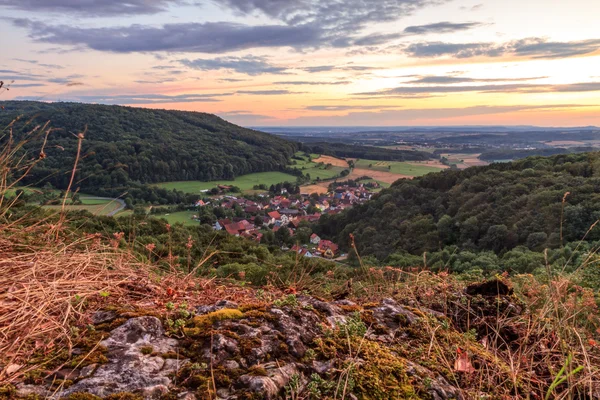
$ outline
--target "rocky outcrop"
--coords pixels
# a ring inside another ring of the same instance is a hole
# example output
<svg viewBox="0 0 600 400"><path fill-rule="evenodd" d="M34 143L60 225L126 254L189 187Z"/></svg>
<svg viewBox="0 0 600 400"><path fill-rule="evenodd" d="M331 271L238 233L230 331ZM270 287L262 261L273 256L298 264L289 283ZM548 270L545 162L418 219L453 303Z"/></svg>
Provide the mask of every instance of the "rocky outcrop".
<svg viewBox="0 0 600 400"><path fill-rule="evenodd" d="M225 301L207 306L198 306L185 321L185 326L165 328L164 320L151 316L131 318L113 329L101 345L105 347L106 362L93 363L70 373L71 385L58 392L42 386L21 385L17 394L24 395L33 394L54 399L79 399L82 393L103 398L125 393L132 399L219 399L342 398L352 399L375 398L379 399L418 396L439 400L464 398L460 390L451 384L444 368L437 370L407 359L408 351L414 351L406 344L422 335L427 346L431 338L421 326L424 321L435 322L441 315L433 311L411 309L391 299L361 306L348 301L326 302L310 297L290 296L277 302L245 305ZM94 316L94 323L105 324L120 316L114 312L102 312Z"/></svg>
<svg viewBox="0 0 600 400"><path fill-rule="evenodd" d="M83 369L79 375L81 379L65 391L53 397L57 398L66 397L74 393L85 392L101 397L124 392L139 392L146 399L158 399L164 394L168 393L172 385L171 376L189 361L182 359L164 359L161 354L176 352L178 348L178 340L166 337L162 323L157 317L141 317L131 319L113 331L109 337L100 344L107 348L108 363L100 365L90 365Z"/></svg>

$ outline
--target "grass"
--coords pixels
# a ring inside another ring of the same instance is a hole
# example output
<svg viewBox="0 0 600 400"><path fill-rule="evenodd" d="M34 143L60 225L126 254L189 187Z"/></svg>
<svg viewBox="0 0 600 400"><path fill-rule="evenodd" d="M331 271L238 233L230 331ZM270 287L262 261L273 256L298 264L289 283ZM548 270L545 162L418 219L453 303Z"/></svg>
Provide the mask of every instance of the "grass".
<svg viewBox="0 0 600 400"><path fill-rule="evenodd" d="M338 176L345 168L333 166L328 167L325 165L318 165L320 164L309 160L304 154L303 152L296 153L296 157L302 157L302 160L294 159L295 164L292 165L292 167L300 169L305 174L310 174L311 180L314 182L317 178L321 180L325 180L334 178ZM317 154L311 154L311 159L316 159L321 156Z"/></svg>
<svg viewBox="0 0 600 400"><path fill-rule="evenodd" d="M117 202L107 200L103 201L99 200L96 204L69 205L64 208L69 211L81 211L85 210L95 215L107 215L120 207L120 204ZM60 211L62 207L61 205L51 205L47 206L41 206L46 209Z"/></svg>
<svg viewBox="0 0 600 400"><path fill-rule="evenodd" d="M169 224L181 223L187 226L198 226L199 224L198 222L191 219L193 215L197 215L197 213L192 211L183 211L179 212L169 213L168 215L164 214L153 214L157 218L163 218L167 220Z"/></svg>
<svg viewBox="0 0 600 400"><path fill-rule="evenodd" d="M367 160L356 160L355 164L356 168L363 169L367 169L377 171L388 172L396 174L416 177L425 175L432 172L440 172L440 168L433 167L422 165L416 165L404 162L387 161Z"/></svg>
<svg viewBox="0 0 600 400"><path fill-rule="evenodd" d="M232 181L222 180L210 182L192 181L182 181L168 182L157 184L156 186L171 190L175 189L187 193L198 193L202 190L209 190L216 187L218 185L237 186L243 191L252 190L255 185L264 184L268 186L279 183L287 182L295 182L297 178L292 175L280 172L264 172L260 173L256 173L240 176L236 178Z"/></svg>

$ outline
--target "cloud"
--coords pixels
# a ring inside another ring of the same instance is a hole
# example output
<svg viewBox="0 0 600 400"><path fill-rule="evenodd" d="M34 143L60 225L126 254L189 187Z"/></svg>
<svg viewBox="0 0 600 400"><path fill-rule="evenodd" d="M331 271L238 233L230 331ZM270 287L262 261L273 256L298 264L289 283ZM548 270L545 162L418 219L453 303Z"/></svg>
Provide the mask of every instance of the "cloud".
<svg viewBox="0 0 600 400"><path fill-rule="evenodd" d="M588 105L568 104L559 104L557 105L532 105L494 106L477 106L461 108L438 108L406 109L386 110L378 111L350 112L343 115L312 116L300 117L290 121L287 125L302 126L347 126L351 125L358 126L373 126L374 122L377 126L390 126L415 123L424 124L434 124L437 120L486 115L494 115L511 113L536 111L543 112L554 112L561 109L569 109L581 107L589 107Z"/></svg>
<svg viewBox="0 0 600 400"><path fill-rule="evenodd" d="M294 92L286 90L242 90L244 91L239 91L235 92L238 94L249 95L263 95L265 96L276 95L301 94L305 92Z"/></svg>
<svg viewBox="0 0 600 400"><path fill-rule="evenodd" d="M178 24L166 24L160 27L136 25L120 27L86 28L64 25L48 25L44 23L27 19L14 19L13 22L16 26L28 29L30 37L37 42L86 47L94 50L120 53L165 51L180 52L219 53L257 48L290 46L300 48L315 47L321 44L322 32L314 26L267 25L253 26L230 22L184 23Z"/></svg>
<svg viewBox="0 0 600 400"><path fill-rule="evenodd" d="M219 53L267 47L291 47L299 50L312 48L365 46L384 43L399 38L399 34L381 34L361 35L362 30L372 23L393 22L429 5L444 3L450 0L381 0L375 1L353 0L213 0L218 4L239 14L263 14L275 20L275 24L254 26L232 22L172 23L161 26L149 26L137 25L95 28L66 25L52 25L28 19L12 19L16 25L29 30L30 37L36 41L61 45L82 46L95 50L121 53L136 52L155 52L159 51L182 52ZM63 9L95 15L111 15L152 13L162 11L170 4L179 4L178 0L106 0L85 0L0 0L1 4L25 8L59 10Z"/></svg>
<svg viewBox="0 0 600 400"><path fill-rule="evenodd" d="M39 66L52 69L64 69L64 67L60 65L55 64L51 64L39 63L39 61L35 60L24 59L14 58L13 60L25 63L33 64Z"/></svg>
<svg viewBox="0 0 600 400"><path fill-rule="evenodd" d="M349 105L316 105L304 107L304 110L315 111L337 111L360 110L373 110L396 109L401 109L401 106L379 105L368 105L370 106L362 105L355 105L357 106Z"/></svg>
<svg viewBox="0 0 600 400"><path fill-rule="evenodd" d="M115 16L141 14L155 14L161 12L166 11L170 5L185 4L180 0L74 0L0 0L0 7L4 7L21 10L29 12L51 12L65 14L73 14L96 17L99 16Z"/></svg>
<svg viewBox="0 0 600 400"><path fill-rule="evenodd" d="M481 26L485 24L475 22L459 23L443 22L434 23L425 25L411 26L407 27L403 32L405 35L419 35L432 34L451 33L473 29Z"/></svg>
<svg viewBox="0 0 600 400"><path fill-rule="evenodd" d="M226 120L233 123L243 126L254 126L267 124L277 122L276 118L270 116L255 114L249 111L231 111L227 112L220 112L216 114Z"/></svg>
<svg viewBox="0 0 600 400"><path fill-rule="evenodd" d="M327 72L332 71L336 69L336 66L328 65L324 65L320 66L316 66L301 68L305 71L311 73Z"/></svg>
<svg viewBox="0 0 600 400"><path fill-rule="evenodd" d="M332 30L331 34L335 36L335 31L355 32L361 29L367 24L373 22L377 23L394 21L404 16L411 15L414 11L430 5L440 4L446 2L445 0L379 0L375 1L355 0L216 0L214 1L243 15L261 14L284 22L290 25L316 24L324 28Z"/></svg>
<svg viewBox="0 0 600 400"><path fill-rule="evenodd" d="M4 85L12 88L24 88L39 87L43 87L47 85L40 83L29 83L27 84L14 84Z"/></svg>
<svg viewBox="0 0 600 400"><path fill-rule="evenodd" d="M441 76L423 76L413 80L406 82L412 84L455 84L464 83L487 82L505 82L509 81L512 82L527 81L543 79L548 78L547 76L536 77L514 78L474 78L455 76L448 76L445 75Z"/></svg>
<svg viewBox="0 0 600 400"><path fill-rule="evenodd" d="M421 58L436 57L471 58L480 56L489 57L513 56L540 59L563 58L594 53L600 50L600 39L594 39L565 42L548 41L544 38L528 38L499 44L493 43L462 43L428 42L414 43L404 47L403 50L408 56Z"/></svg>
<svg viewBox="0 0 600 400"><path fill-rule="evenodd" d="M546 84L535 84L519 83L480 85L467 85L453 86L449 85L437 86L404 86L373 92L369 92L357 93L358 96L384 96L382 97L404 95L428 94L474 92L483 93L541 93L564 92L581 92L600 91L600 82L583 82L585 83L563 84L554 85Z"/></svg>
<svg viewBox="0 0 600 400"><path fill-rule="evenodd" d="M230 93L212 94L184 94L171 96L159 94L132 94L112 95L108 94L86 95L75 94L61 94L60 101L68 101L105 104L111 105L140 104L148 105L152 104L175 103L215 102L220 102L221 100L214 98L231 95ZM16 100L31 100L31 97L24 96L22 97L17 97Z"/></svg>
<svg viewBox="0 0 600 400"><path fill-rule="evenodd" d="M287 85L296 85L300 86L305 85L316 85L320 86L329 85L346 85L352 83L351 81L345 80L340 80L338 81L284 81L274 82L274 84Z"/></svg>
<svg viewBox="0 0 600 400"><path fill-rule="evenodd" d="M288 68L276 66L269 63L265 57L258 57L250 55L242 57L226 57L210 59L198 59L192 60L184 59L179 61L184 65L191 68L205 71L216 70L223 70L232 71L243 74L254 76L265 74L288 74Z"/></svg>

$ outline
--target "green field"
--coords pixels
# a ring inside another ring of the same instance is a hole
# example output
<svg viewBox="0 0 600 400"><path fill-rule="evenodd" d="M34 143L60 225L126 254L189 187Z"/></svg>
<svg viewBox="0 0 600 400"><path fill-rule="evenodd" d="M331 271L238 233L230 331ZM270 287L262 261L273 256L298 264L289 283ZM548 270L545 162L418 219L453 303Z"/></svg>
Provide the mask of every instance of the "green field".
<svg viewBox="0 0 600 400"><path fill-rule="evenodd" d="M232 181L223 180L210 182L190 181L167 182L158 184L156 186L171 190L175 189L187 193L198 193L202 190L209 190L216 187L218 185L237 186L243 191L252 190L255 185L264 184L268 186L279 183L287 182L296 182L296 177L282 172L264 172L258 173L244 175L236 178Z"/></svg>
<svg viewBox="0 0 600 400"><path fill-rule="evenodd" d="M193 215L197 215L197 213L190 211L183 211L181 212L176 212L168 214L153 214L152 216L156 218L162 218L167 220L169 224L183 223L184 225L191 226L198 226L200 223L191 219Z"/></svg>
<svg viewBox="0 0 600 400"><path fill-rule="evenodd" d="M69 211L81 211L85 210L95 215L107 215L120 207L119 203L115 201L102 201L98 200L98 203L94 204L70 205L68 205L64 208ZM46 209L60 211L63 207L60 205L51 205L47 206L41 206Z"/></svg>
<svg viewBox="0 0 600 400"><path fill-rule="evenodd" d="M311 180L314 181L318 178L321 180L325 180L334 178L340 175L340 174L345 168L333 166L328 167L324 165L319 166L319 164L312 161L305 157L303 152L296 153L297 158L302 156L303 160L292 159L295 164L290 165L294 168L298 168L305 174L310 174ZM311 154L311 159L316 159L321 156L317 154Z"/></svg>
<svg viewBox="0 0 600 400"><path fill-rule="evenodd" d="M355 162L356 168L364 169L368 169L376 171L381 171L390 172L396 174L411 176L421 176L433 172L438 172L443 171L439 168L423 165L416 165L403 162L388 161L366 160L361 159Z"/></svg>

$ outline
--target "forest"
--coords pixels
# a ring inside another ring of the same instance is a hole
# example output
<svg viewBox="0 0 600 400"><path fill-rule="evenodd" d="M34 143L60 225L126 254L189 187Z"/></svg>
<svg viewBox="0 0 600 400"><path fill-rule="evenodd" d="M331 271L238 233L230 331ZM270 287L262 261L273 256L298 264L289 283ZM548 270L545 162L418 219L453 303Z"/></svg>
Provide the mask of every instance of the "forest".
<svg viewBox="0 0 600 400"><path fill-rule="evenodd" d="M87 129L82 143L81 156L75 183L83 191L98 194L137 187L146 184L178 180L203 180L232 179L241 175L257 172L284 170L297 149L297 144L268 134L240 127L227 122L214 115L194 112L173 111L74 103L48 103L25 101L3 101L4 108L0 115L0 126L7 126L18 117L12 128L15 142L25 138L28 144L23 148L34 156L38 155L46 133L39 129L32 136L28 132L50 120L52 131L48 136L44 151L45 161L37 165L27 176L25 183L34 185L47 181L61 190L67 187L77 153L78 141L76 135ZM8 134L1 140L8 140Z"/></svg>
<svg viewBox="0 0 600 400"><path fill-rule="evenodd" d="M548 157L532 157L511 163L498 163L483 167L476 167L461 171L449 170L410 180L400 180L374 197L371 201L340 214L323 216L316 228L317 233L333 239L348 249L350 233L354 235L358 252L365 257L371 255L382 261L389 260L392 255L400 253L418 255L456 246L456 250L487 251L500 256L517 247L539 252L546 248L558 248L563 244L580 240L595 241L600 239L600 232L594 224L600 219L600 153L582 153Z"/></svg>

